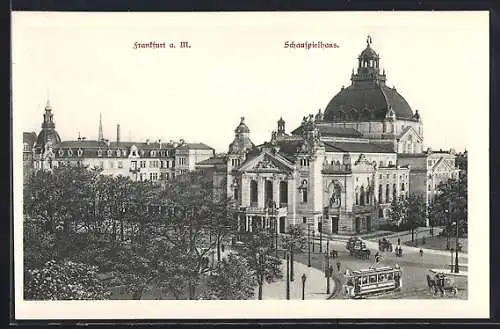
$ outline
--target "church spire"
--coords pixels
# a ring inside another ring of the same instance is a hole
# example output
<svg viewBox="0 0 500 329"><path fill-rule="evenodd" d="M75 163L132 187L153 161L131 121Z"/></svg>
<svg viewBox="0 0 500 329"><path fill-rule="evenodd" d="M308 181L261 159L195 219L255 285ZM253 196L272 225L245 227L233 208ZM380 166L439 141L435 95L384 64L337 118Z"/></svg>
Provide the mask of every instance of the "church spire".
<svg viewBox="0 0 500 329"><path fill-rule="evenodd" d="M101 141L105 138L103 136L102 119L102 114L100 113L99 125L98 140Z"/></svg>

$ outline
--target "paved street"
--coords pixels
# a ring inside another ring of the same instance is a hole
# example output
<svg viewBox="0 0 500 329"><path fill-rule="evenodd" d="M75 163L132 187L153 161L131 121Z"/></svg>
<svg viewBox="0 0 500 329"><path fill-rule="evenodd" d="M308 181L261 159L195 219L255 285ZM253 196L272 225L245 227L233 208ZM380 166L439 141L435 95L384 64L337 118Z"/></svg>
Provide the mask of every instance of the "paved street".
<svg viewBox="0 0 500 329"><path fill-rule="evenodd" d="M290 299L302 299L302 281L301 276L305 273L307 277L305 287L305 300L316 299L327 299L332 294L335 289L335 284L334 280L330 280L330 294L326 294L326 279L323 272L313 267L309 267L306 265L298 262L294 262L294 281L290 283ZM266 283L263 287L263 300L282 299L286 299L286 260L283 263L283 272L284 276L282 280L268 284ZM256 300L258 295L258 286L255 290Z"/></svg>
<svg viewBox="0 0 500 329"><path fill-rule="evenodd" d="M404 246L403 249L403 257L396 257L394 253L386 252L379 252L382 256L381 266L385 265L394 267L397 264L403 269L403 289L401 293L381 297L384 298L415 298L419 296L422 298L435 298L429 293L427 285L426 276L429 269L446 269L451 261L451 254L448 252L441 252L425 251L422 257L419 253L419 248L413 248ZM331 251L333 247L338 253L339 257L329 261L335 266L336 262L340 260L341 266L341 272L340 274L335 270L336 275L343 279L342 273L347 269L354 270L366 268L374 264L374 255L378 249L378 242L371 241L367 241L367 246L371 251L371 256L370 260L361 260L349 255L345 247L345 241L331 241L329 245ZM324 256L319 254L319 243L315 248L316 253L311 255L312 265L319 269L323 268L324 260ZM466 299L467 293L467 278L457 279L457 285L459 292L456 298ZM307 265L307 249L301 254L297 255L296 260L301 262ZM467 254L459 254L459 264L467 264ZM326 241L323 241L323 252L326 252ZM342 298L342 296L336 296L336 298Z"/></svg>

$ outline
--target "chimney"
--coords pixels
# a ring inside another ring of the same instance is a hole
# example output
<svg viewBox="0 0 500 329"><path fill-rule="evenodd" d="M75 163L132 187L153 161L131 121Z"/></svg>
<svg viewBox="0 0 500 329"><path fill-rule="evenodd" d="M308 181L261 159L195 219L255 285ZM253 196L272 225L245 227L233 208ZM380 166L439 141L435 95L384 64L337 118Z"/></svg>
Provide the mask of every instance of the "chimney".
<svg viewBox="0 0 500 329"><path fill-rule="evenodd" d="M159 148L161 149L162 145L162 143L161 139L158 139Z"/></svg>
<svg viewBox="0 0 500 329"><path fill-rule="evenodd" d="M149 139L146 139L146 145L149 145Z"/></svg>
<svg viewBox="0 0 500 329"><path fill-rule="evenodd" d="M118 145L120 142L120 124L117 124L117 130L116 141Z"/></svg>

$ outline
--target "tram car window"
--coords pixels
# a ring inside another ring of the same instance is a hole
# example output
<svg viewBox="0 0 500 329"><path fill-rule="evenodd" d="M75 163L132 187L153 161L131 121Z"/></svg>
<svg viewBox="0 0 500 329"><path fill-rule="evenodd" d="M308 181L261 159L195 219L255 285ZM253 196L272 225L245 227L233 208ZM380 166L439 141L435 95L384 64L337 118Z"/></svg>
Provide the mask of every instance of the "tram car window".
<svg viewBox="0 0 500 329"><path fill-rule="evenodd" d="M375 275L373 275L369 277L369 282L372 283L376 283L377 281L377 276Z"/></svg>
<svg viewBox="0 0 500 329"><path fill-rule="evenodd" d="M362 277L362 284L368 284L368 278L369 277L366 276Z"/></svg>

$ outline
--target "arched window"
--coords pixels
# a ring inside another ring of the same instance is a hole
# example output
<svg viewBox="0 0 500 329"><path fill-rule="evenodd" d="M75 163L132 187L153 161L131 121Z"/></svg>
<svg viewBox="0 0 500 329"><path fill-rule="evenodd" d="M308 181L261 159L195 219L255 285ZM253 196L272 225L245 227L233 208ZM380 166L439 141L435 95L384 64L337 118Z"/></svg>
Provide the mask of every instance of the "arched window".
<svg viewBox="0 0 500 329"><path fill-rule="evenodd" d="M393 184L393 192L392 190L393 194L393 200L396 200L397 198L397 188L396 184Z"/></svg>
<svg viewBox="0 0 500 329"><path fill-rule="evenodd" d="M385 201L386 203L390 202L390 195L389 184L386 184L385 197Z"/></svg>
<svg viewBox="0 0 500 329"><path fill-rule="evenodd" d="M287 204L288 200L288 185L287 181L281 181L279 186L280 200L280 204Z"/></svg>
<svg viewBox="0 0 500 329"><path fill-rule="evenodd" d="M267 206L268 202L273 200L273 182L270 180L266 180L265 185L265 198L266 204Z"/></svg>
<svg viewBox="0 0 500 329"><path fill-rule="evenodd" d="M405 184L403 183L401 183L401 191L404 192L405 190Z"/></svg>
<svg viewBox="0 0 500 329"><path fill-rule="evenodd" d="M383 210L384 209L380 208L378 213L379 217L379 218L383 218L384 217Z"/></svg>
<svg viewBox="0 0 500 329"><path fill-rule="evenodd" d="M379 203L383 203L383 201L382 196L383 198L382 184L379 184L378 189L378 201Z"/></svg>
<svg viewBox="0 0 500 329"><path fill-rule="evenodd" d="M238 200L238 188L234 188L233 193L234 200Z"/></svg>
<svg viewBox="0 0 500 329"><path fill-rule="evenodd" d="M258 191L257 182L254 180L253 179L250 183L250 201L256 203L257 201L257 197Z"/></svg>
<svg viewBox="0 0 500 329"><path fill-rule="evenodd" d="M356 187L355 196L355 205L359 205L359 193L357 188Z"/></svg>
<svg viewBox="0 0 500 329"><path fill-rule="evenodd" d="M365 187L361 186L360 191L360 205L362 205L362 207L365 203L365 193L364 188Z"/></svg>
<svg viewBox="0 0 500 329"><path fill-rule="evenodd" d="M112 154L112 151L111 150L107 150L107 155L109 158Z"/></svg>

